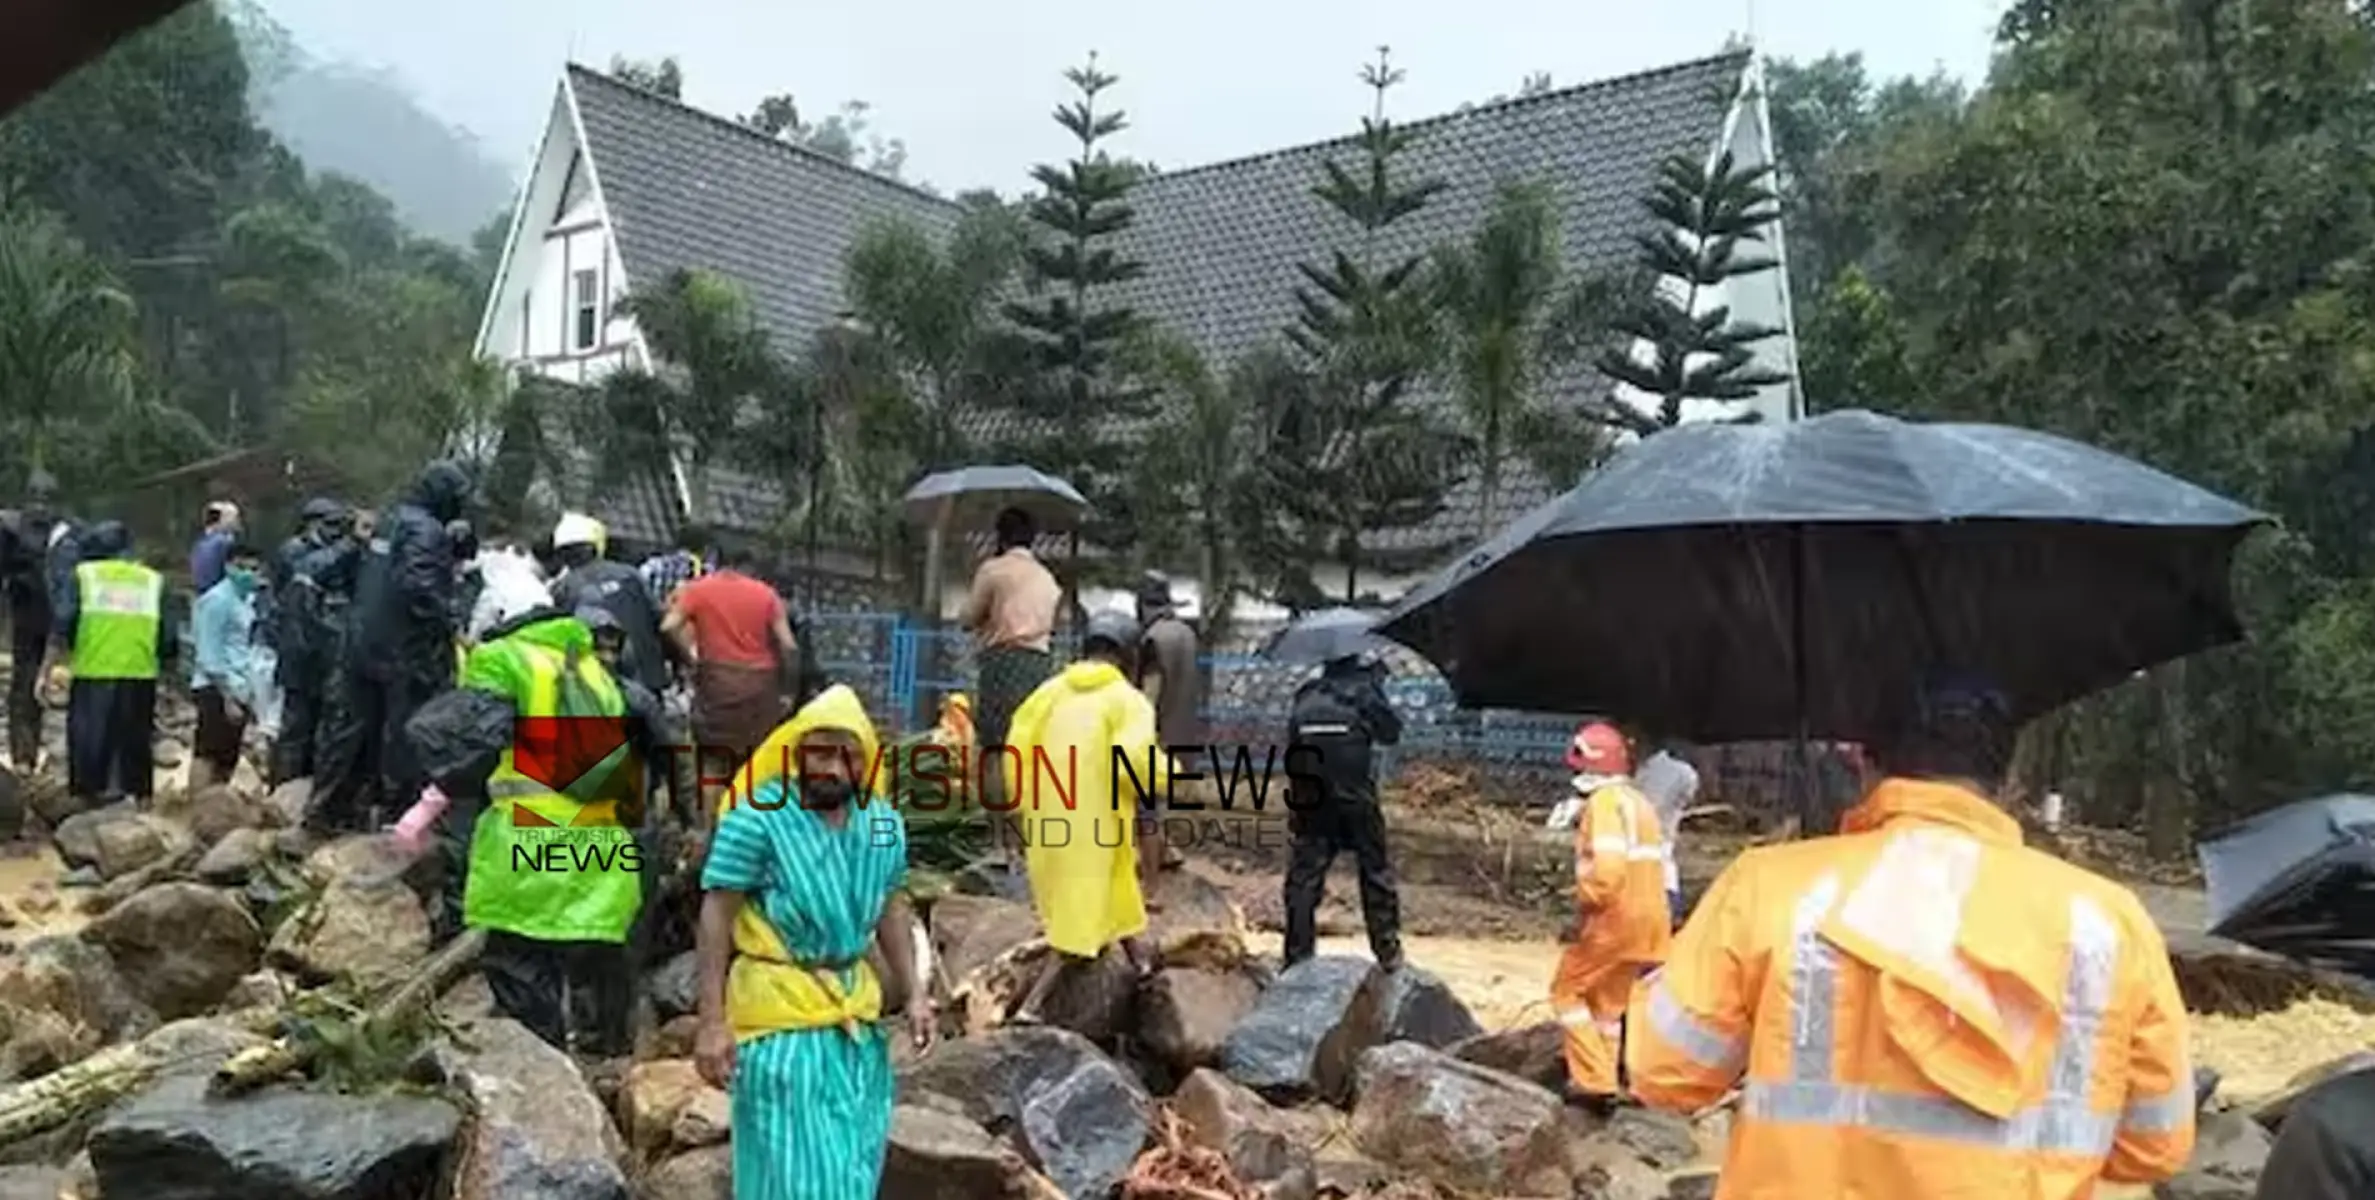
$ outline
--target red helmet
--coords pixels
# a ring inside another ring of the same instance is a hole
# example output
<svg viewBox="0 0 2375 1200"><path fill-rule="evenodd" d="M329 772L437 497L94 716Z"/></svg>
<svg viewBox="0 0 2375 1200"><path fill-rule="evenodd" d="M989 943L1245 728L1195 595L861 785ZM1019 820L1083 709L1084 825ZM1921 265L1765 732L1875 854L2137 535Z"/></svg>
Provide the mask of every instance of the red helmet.
<svg viewBox="0 0 2375 1200"><path fill-rule="evenodd" d="M1630 773L1630 751L1622 734L1613 726L1604 722L1588 722L1577 729L1566 756L1567 766L1576 772L1606 775L1621 775Z"/></svg>

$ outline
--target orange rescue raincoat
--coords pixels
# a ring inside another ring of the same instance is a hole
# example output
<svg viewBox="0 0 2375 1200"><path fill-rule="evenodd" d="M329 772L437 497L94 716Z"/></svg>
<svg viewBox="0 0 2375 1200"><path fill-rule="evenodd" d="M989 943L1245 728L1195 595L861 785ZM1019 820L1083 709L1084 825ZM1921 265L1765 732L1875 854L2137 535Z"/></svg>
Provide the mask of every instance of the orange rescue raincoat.
<svg viewBox="0 0 2375 1200"><path fill-rule="evenodd" d="M1626 776L1578 776L1576 786L1587 793L1586 808L1576 826L1576 888L1582 925L1575 941L1566 947L1551 989L1554 1008L1562 1022L1569 1076L1579 1091L1611 1096L1619 1090L1617 1055L1627 1000L1642 971L1664 960L1672 937L1672 920L1664 876L1666 856L1662 824L1652 804Z"/></svg>
<svg viewBox="0 0 2375 1200"><path fill-rule="evenodd" d="M2187 1022L2161 933L2127 889L2021 844L2017 823L1982 796L1953 784L1890 778L1844 816L1841 836L1749 851L1731 865L1700 902L1663 969L1641 983L1630 1010L1626 1056L1635 1095L1656 1107L1687 1111L1709 1106L1737 1083L1743 1091L1716 1197L1742 1200L1924 1197L1933 1200L2085 1200L2099 1181L2148 1182L2173 1176L2188 1159L2194 1139L2194 1089L2187 1057Z"/></svg>

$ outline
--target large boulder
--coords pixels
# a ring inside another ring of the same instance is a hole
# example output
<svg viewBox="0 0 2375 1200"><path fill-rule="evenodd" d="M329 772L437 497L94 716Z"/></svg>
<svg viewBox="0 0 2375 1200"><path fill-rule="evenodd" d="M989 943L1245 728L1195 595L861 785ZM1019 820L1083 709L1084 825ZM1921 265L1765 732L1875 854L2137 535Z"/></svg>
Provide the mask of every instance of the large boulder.
<svg viewBox="0 0 2375 1200"><path fill-rule="evenodd" d="M1141 975L1118 944L1091 961L1061 957L1056 976L1040 1006L1038 1016L1045 1024L1074 1032L1094 1042L1109 1043L1122 1032L1136 1028L1134 1017Z"/></svg>
<svg viewBox="0 0 2375 1200"><path fill-rule="evenodd" d="M232 1100L210 1099L203 1078L187 1076L165 1080L104 1120L93 1130L88 1146L103 1195L158 1200L388 1200L430 1194L462 1115L445 1101L407 1096L359 1097L284 1089Z"/></svg>
<svg viewBox="0 0 2375 1200"><path fill-rule="evenodd" d="M260 965L263 939L254 919L236 895L197 883L169 882L144 889L110 910L86 928L84 936L104 947L119 967L132 993L167 1018L195 1015L213 1008L241 979Z"/></svg>
<svg viewBox="0 0 2375 1200"><path fill-rule="evenodd" d="M636 1182L633 1194L636 1200L734 1200L732 1147L712 1146L674 1157L648 1171Z"/></svg>
<svg viewBox="0 0 2375 1200"><path fill-rule="evenodd" d="M1068 1031L1042 1027L1006 1026L975 1037L941 1040L922 1056L897 1070L897 1090L902 1104L930 1094L954 1102L965 1117L998 1133L1009 1129L1019 1120L1024 1101L1030 1094L1104 1056L1094 1044Z"/></svg>
<svg viewBox="0 0 2375 1200"><path fill-rule="evenodd" d="M41 771L22 781L22 795L27 807L54 832L82 811L81 800L69 791L62 771Z"/></svg>
<svg viewBox="0 0 2375 1200"><path fill-rule="evenodd" d="M1232 944L1240 949L1248 928L1245 915L1219 886L1203 876L1187 870L1168 870L1159 872L1147 897L1149 908L1148 936L1168 960L1194 957L1200 961Z"/></svg>
<svg viewBox="0 0 2375 1200"><path fill-rule="evenodd" d="M313 783L310 778L287 781L273 789L265 798L263 807L271 824L280 828L296 828L303 825L312 808Z"/></svg>
<svg viewBox="0 0 2375 1200"><path fill-rule="evenodd" d="M931 943L944 978L954 985L997 958L1040 937L1037 913L1027 904L996 897L954 893L934 901L928 914Z"/></svg>
<svg viewBox="0 0 2375 1200"><path fill-rule="evenodd" d="M1612 1114L1597 1136L1624 1149L1630 1155L1662 1171L1688 1166L1700 1158L1701 1148L1692 1126L1686 1118L1662 1111L1626 1106Z"/></svg>
<svg viewBox="0 0 2375 1200"><path fill-rule="evenodd" d="M49 1012L91 1030L104 1042L127 1040L157 1027L158 1013L133 993L113 960L103 949L79 937L59 935L37 938L25 944L0 978L0 1010Z"/></svg>
<svg viewBox="0 0 2375 1200"><path fill-rule="evenodd" d="M895 1108L880 1194L905 1200L976 1200L1014 1195L1030 1168L1005 1144L966 1118L930 1108L904 1104Z"/></svg>
<svg viewBox="0 0 2375 1200"><path fill-rule="evenodd" d="M315 983L350 977L374 993L409 977L430 951L431 927L422 900L399 879L347 875L330 882L307 908L279 924L271 940L269 951L273 963Z"/></svg>
<svg viewBox="0 0 2375 1200"><path fill-rule="evenodd" d="M90 865L105 879L117 879L158 861L178 855L190 847L190 834L171 821L139 811L129 800L72 817L57 828L55 839L61 858L71 866Z"/></svg>
<svg viewBox="0 0 2375 1200"><path fill-rule="evenodd" d="M1379 972L1371 978L1354 1013L1354 1019L1363 1025L1359 1036L1368 1046L1400 1041L1410 1041L1441 1050L1482 1033L1481 1026L1458 996L1441 979L1428 972L1408 965L1394 972Z"/></svg>
<svg viewBox="0 0 2375 1200"><path fill-rule="evenodd" d="M1359 1148L1378 1161L1455 1188L1490 1195L1568 1195L1571 1189L1561 1099L1544 1087L1404 1041L1371 1049L1360 1057L1352 1130Z"/></svg>
<svg viewBox="0 0 2375 1200"><path fill-rule="evenodd" d="M1190 1142L1221 1153L1238 1179L1258 1186L1313 1178L1314 1164L1305 1140L1299 1136L1294 1123L1248 1088L1211 1069L1194 1070L1170 1099L1171 1110L1180 1117Z"/></svg>
<svg viewBox="0 0 2375 1200"><path fill-rule="evenodd" d="M2198 1120L2194 1152L2183 1173L2161 1185L2158 1195L2169 1200L2252 1200L2258 1189L2258 1182L2273 1147L2273 1137L2264 1127L2239 1110L2203 1114Z"/></svg>
<svg viewBox="0 0 2375 1200"><path fill-rule="evenodd" d="M241 828L231 831L213 844L198 860L194 871L201 880L213 884L235 886L245 883L249 877L267 858L271 849L271 835L259 829Z"/></svg>
<svg viewBox="0 0 2375 1200"><path fill-rule="evenodd" d="M269 815L260 794L221 783L175 797L170 795L160 798L158 814L182 823L201 845L210 846L236 829L260 827L268 823Z"/></svg>
<svg viewBox="0 0 2375 1200"><path fill-rule="evenodd" d="M667 1059L637 1063L628 1068L619 1090L617 1109L619 1124L632 1151L643 1161L656 1161L677 1149L695 1149L726 1140L730 1127L728 1097L701 1078L692 1062L684 1059Z"/></svg>
<svg viewBox="0 0 2375 1200"><path fill-rule="evenodd" d="M899 1073L899 1094L905 1099L933 1093L953 1100L966 1118L996 1133L1015 1133L1028 1159L1069 1196L1103 1196L1118 1181L1145 1144L1151 1129L1151 1100L1136 1078L1076 1033L1048 1027L1006 1027L980 1036L942 1042Z"/></svg>
<svg viewBox="0 0 2375 1200"><path fill-rule="evenodd" d="M1373 1045L1373 1021L1361 1021L1355 1009L1369 980L1378 973L1372 963L1356 958L1328 956L1309 959L1281 973L1223 1044L1222 1063L1227 1075L1273 1099L1293 1100L1313 1096L1339 1103L1349 1094L1359 1054Z"/></svg>
<svg viewBox="0 0 2375 1200"><path fill-rule="evenodd" d="M1456 1058L1508 1073L1554 1090L1560 1088L1567 1079L1563 1029L1557 1021L1545 1021L1530 1025L1480 1034L1459 1041L1445 1048Z"/></svg>
<svg viewBox="0 0 2375 1200"><path fill-rule="evenodd" d="M1047 1085L1024 1102L1019 1129L1029 1156L1066 1197L1102 1197L1110 1194L1124 1178L1151 1136L1153 1115L1151 1100L1137 1079L1113 1061L1099 1057Z"/></svg>
<svg viewBox="0 0 2375 1200"><path fill-rule="evenodd" d="M619 1164L624 1147L600 1099L572 1060L513 1020L493 1019L476 1023L463 1032L469 1049L450 1048L441 1055L445 1076L463 1091L476 1118L455 1173L451 1200L505 1200L532 1195L540 1200L625 1200L627 1183Z"/></svg>
<svg viewBox="0 0 2375 1200"><path fill-rule="evenodd" d="M1247 974L1172 968L1163 970L1148 982L1139 1002L1139 1029L1153 1055L1181 1074L1218 1063L1229 1036L1260 999L1261 989Z"/></svg>

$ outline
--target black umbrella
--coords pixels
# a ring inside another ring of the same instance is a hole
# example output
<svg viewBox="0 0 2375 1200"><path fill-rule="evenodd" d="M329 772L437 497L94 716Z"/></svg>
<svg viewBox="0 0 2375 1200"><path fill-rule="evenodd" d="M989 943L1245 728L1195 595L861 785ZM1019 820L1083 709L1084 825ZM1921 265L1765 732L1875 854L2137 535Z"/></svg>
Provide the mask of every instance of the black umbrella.
<svg viewBox="0 0 2375 1200"><path fill-rule="evenodd" d="M2288 957L2375 980L2375 797L2339 795L2294 804L2257 815L2202 843L2196 852L2205 874L2210 933Z"/></svg>
<svg viewBox="0 0 2375 1200"><path fill-rule="evenodd" d="M1027 511L1044 531L1073 530L1089 508L1087 501L1069 482L1026 465L991 465L960 468L929 475L915 484L903 497L903 509L909 521L929 527L944 525L954 528L988 525L999 511L1011 507Z"/></svg>
<svg viewBox="0 0 2375 1200"><path fill-rule="evenodd" d="M2241 537L2263 517L2226 499L2126 459L2058 437L1998 426L1911 423L1854 410L1783 425L1694 425L1668 430L1631 446L1573 490L1535 510L1403 599L1379 630L1427 656L1447 675L1465 705L1614 714L1669 735L1710 742L1800 736L1859 740L1884 732L1922 678L1944 666L1988 674L2024 719L2127 677L2136 670L2241 636L2228 585L2228 562Z"/></svg>
<svg viewBox="0 0 2375 1200"><path fill-rule="evenodd" d="M1295 619L1273 636L1264 647L1264 656L1280 662L1297 663L1320 663L1384 649L1389 644L1374 633L1376 615L1350 608L1334 607L1308 613Z"/></svg>

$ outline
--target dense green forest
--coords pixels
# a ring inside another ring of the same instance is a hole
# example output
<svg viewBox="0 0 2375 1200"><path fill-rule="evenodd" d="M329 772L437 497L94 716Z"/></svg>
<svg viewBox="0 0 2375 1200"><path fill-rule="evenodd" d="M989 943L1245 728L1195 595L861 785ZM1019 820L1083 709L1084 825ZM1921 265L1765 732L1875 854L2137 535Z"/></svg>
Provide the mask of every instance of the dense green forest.
<svg viewBox="0 0 2375 1200"><path fill-rule="evenodd" d="M33 469L50 471L76 496L111 495L146 474L223 449L271 443L324 461L362 494L380 495L430 452L501 402L498 373L469 352L497 239L482 237L474 251L414 235L383 196L350 178L313 172L258 124L238 35L216 6L201 3L167 18L0 122L0 429L16 452L0 463L0 487L15 495Z"/></svg>
<svg viewBox="0 0 2375 1200"><path fill-rule="evenodd" d="M2009 9L1986 80L1874 79L1852 55L1771 64L1768 95L1784 171L1670 170L1652 211L1752 224L1776 202L1785 215L1805 395L1814 410L1853 407L2049 428L2131 454L2264 508L2280 523L2248 546L2237 580L2251 642L2172 666L2042 723L2024 749L2024 782L2071 791L2087 820L2146 823L2166 847L2197 827L2315 791L2375 786L2375 91L2375 18L2344 0L2023 0ZM1386 101L1317 188L1343 218L1297 278L1304 316L1268 353L1216 363L1101 294L1138 269L1111 247L1142 166L1101 155L1127 118L1096 100L1106 72L1089 66L1062 118L1083 149L1017 201L976 194L953 240L890 224L868 232L847 263L853 320L799 346L772 346L735 289L698 274L655 281L626 302L675 371L621 375L598 390L597 483L620 483L671 445L697 465L753 467L785 482L774 531L869 540L890 563L914 553L887 503L916 472L1018 447L974 442L967 414L1003 408L1044 448L1053 438L1104 496L1125 565L1164 563L1270 595L1319 600L1301 562L1348 550L1344 511L1370 525L1423 522L1456 468L1573 478L1620 436L1654 436L1684 399L1737 396L1754 378L1700 372L1711 348L1748 346L1772 330L1687 328L1640 279L1758 265L1672 260L1694 238L1656 239L1633 274L1573 270L1535 191L1514 180L1483 227L1421 259L1366 262L1365 233L1426 205L1439 182L1407 175ZM413 235L369 187L309 169L258 125L238 41L220 14L205 5L182 12L0 125L0 432L22 451L0 460L0 493L40 464L85 496L221 447L273 444L334 464L358 494L381 492L461 430L509 430L480 440L497 505L525 506L518 482L545 456L538 390L516 392L468 354L495 237L467 251ZM1661 412L1620 411L1545 394L1566 364L1597 362L1646 333L1658 352L1636 368ZM1141 414L1134 470L1107 423L1080 420L1087 405ZM1330 480L1332 512L1309 511L1312 478ZM1451 412L1412 407L1426 389L1459 398ZM1371 83L1383 97L1399 74L1381 61Z"/></svg>

